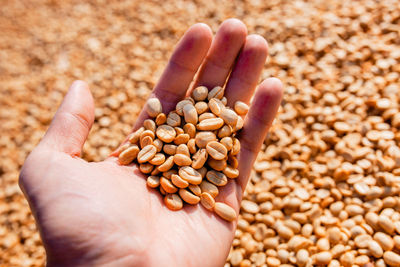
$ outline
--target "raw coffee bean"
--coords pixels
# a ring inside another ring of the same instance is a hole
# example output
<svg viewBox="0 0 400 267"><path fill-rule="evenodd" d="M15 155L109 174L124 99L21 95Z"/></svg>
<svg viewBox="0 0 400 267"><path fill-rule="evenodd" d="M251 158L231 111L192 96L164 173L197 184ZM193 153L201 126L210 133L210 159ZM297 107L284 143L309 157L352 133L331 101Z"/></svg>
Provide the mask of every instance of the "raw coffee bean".
<svg viewBox="0 0 400 267"><path fill-rule="evenodd" d="M141 138L140 143L140 147L143 148L148 145L152 145L153 143L153 139L149 136L143 136L145 137Z"/></svg>
<svg viewBox="0 0 400 267"><path fill-rule="evenodd" d="M149 98L147 102L147 106L146 111L147 109L147 114L151 117L157 117L162 111L162 107L161 102L157 99L159 98Z"/></svg>
<svg viewBox="0 0 400 267"><path fill-rule="evenodd" d="M199 122L200 122L206 119L217 118L213 113L206 112L206 113L201 114L199 117Z"/></svg>
<svg viewBox="0 0 400 267"><path fill-rule="evenodd" d="M131 144L130 143L127 143L123 144L119 147L113 152L110 154L117 157L119 157L120 154L122 154L120 153L130 147Z"/></svg>
<svg viewBox="0 0 400 267"><path fill-rule="evenodd" d="M183 166L185 167L181 167L178 172L180 177L188 182L192 184L200 184L202 180L201 174L191 167L187 166Z"/></svg>
<svg viewBox="0 0 400 267"><path fill-rule="evenodd" d="M330 252L326 251L324 252L322 252L315 254L315 263L320 265L322 264L327 265L325 264L329 264L332 259L332 256Z"/></svg>
<svg viewBox="0 0 400 267"><path fill-rule="evenodd" d="M390 251L386 251L383 255L383 256L385 263L389 265L390 266L400 266L400 255L394 252Z"/></svg>
<svg viewBox="0 0 400 267"><path fill-rule="evenodd" d="M172 174L171 176L171 180L174 185L179 188L185 188L189 186L189 183L181 178L180 176L176 174Z"/></svg>
<svg viewBox="0 0 400 267"><path fill-rule="evenodd" d="M249 109L249 106L245 103L241 101L237 101L234 105L234 109L237 114L240 115L246 115Z"/></svg>
<svg viewBox="0 0 400 267"><path fill-rule="evenodd" d="M174 193L178 191L177 187L174 186L171 181L163 177L161 177L160 180L160 186L166 191L164 192L170 193Z"/></svg>
<svg viewBox="0 0 400 267"><path fill-rule="evenodd" d="M193 124L189 123L186 123L183 127L184 133L188 134L191 137L189 138L194 138L196 134L196 128Z"/></svg>
<svg viewBox="0 0 400 267"><path fill-rule="evenodd" d="M188 187L191 192L197 196L200 196L201 194L201 190L199 186L199 185L190 184Z"/></svg>
<svg viewBox="0 0 400 267"><path fill-rule="evenodd" d="M219 193L218 187L214 185L214 184L207 181L203 180L199 186L200 186L201 190L201 192L204 192L209 193L214 199Z"/></svg>
<svg viewBox="0 0 400 267"><path fill-rule="evenodd" d="M217 116L221 116L220 115L223 109L225 108L221 102L217 99L214 98L210 100L208 104L209 107L211 112Z"/></svg>
<svg viewBox="0 0 400 267"><path fill-rule="evenodd" d="M190 136L188 134L184 133L177 135L174 140L174 144L178 145L183 144L187 144L188 140L189 142Z"/></svg>
<svg viewBox="0 0 400 267"><path fill-rule="evenodd" d="M368 243L368 248L372 256L374 256L376 258L381 258L383 254L383 250L379 243L374 240L370 240Z"/></svg>
<svg viewBox="0 0 400 267"><path fill-rule="evenodd" d="M180 126L181 122L181 117L175 112L170 112L168 115L167 120L167 124L170 126L175 127Z"/></svg>
<svg viewBox="0 0 400 267"><path fill-rule="evenodd" d="M144 127L140 127L140 128L130 135L128 139L130 143L135 144L137 144L139 142L141 133L145 130Z"/></svg>
<svg viewBox="0 0 400 267"><path fill-rule="evenodd" d="M168 208L175 211L178 210L182 209L183 205L182 199L176 194L166 194L164 198L164 202Z"/></svg>
<svg viewBox="0 0 400 267"><path fill-rule="evenodd" d="M154 165L160 165L164 163L165 161L165 155L162 153L156 153L154 157L150 160L149 159L149 163L153 164Z"/></svg>
<svg viewBox="0 0 400 267"><path fill-rule="evenodd" d="M235 126L234 127L233 131L236 132L242 129L244 125L244 121L239 115L237 121L237 122Z"/></svg>
<svg viewBox="0 0 400 267"><path fill-rule="evenodd" d="M233 145L233 141L231 137L225 137L221 139L220 142L222 144L226 147L229 152L232 149Z"/></svg>
<svg viewBox="0 0 400 267"><path fill-rule="evenodd" d="M206 146L207 153L213 158L217 160L222 160L226 157L228 152L225 146L220 143L216 141L210 141Z"/></svg>
<svg viewBox="0 0 400 267"><path fill-rule="evenodd" d="M208 94L208 100L211 100L213 98L222 99L222 98L224 94L224 90L221 86L217 86L213 88Z"/></svg>
<svg viewBox="0 0 400 267"><path fill-rule="evenodd" d="M205 192L200 195L200 201L201 203L206 209L211 210L214 208L215 202L214 198L209 194L209 193Z"/></svg>
<svg viewBox="0 0 400 267"><path fill-rule="evenodd" d="M237 215L234 209L226 204L221 202L216 202L214 206L214 209L215 213L225 220L229 221L233 221L236 220Z"/></svg>
<svg viewBox="0 0 400 267"><path fill-rule="evenodd" d="M207 164L213 169L217 171L223 171L227 166L227 162L224 160L216 160L210 157L209 157L207 161Z"/></svg>
<svg viewBox="0 0 400 267"><path fill-rule="evenodd" d="M184 144L179 145L176 149L176 154L182 154L187 156L190 157L190 152L188 146Z"/></svg>
<svg viewBox="0 0 400 267"><path fill-rule="evenodd" d="M161 152L163 148L163 142L159 139L155 139L152 144L156 147L156 149L157 153Z"/></svg>
<svg viewBox="0 0 400 267"><path fill-rule="evenodd" d="M202 168L196 170L201 174L202 178L204 178L207 172L208 171L206 167L202 167Z"/></svg>
<svg viewBox="0 0 400 267"><path fill-rule="evenodd" d="M196 110L193 104L188 104L184 106L183 109L184 118L187 123L191 123L195 125L197 124L198 120L198 115Z"/></svg>
<svg viewBox="0 0 400 267"><path fill-rule="evenodd" d="M183 111L183 107L188 104L194 105L192 101L188 99L185 99L177 103L176 108L176 112L181 116L185 115L184 114Z"/></svg>
<svg viewBox="0 0 400 267"><path fill-rule="evenodd" d="M233 131L232 132L232 127L228 125L224 125L218 132L218 136L219 138L230 137Z"/></svg>
<svg viewBox="0 0 400 267"><path fill-rule="evenodd" d="M171 179L173 174L177 174L178 173L177 170L173 169L171 169L167 171L162 173L162 176L168 179Z"/></svg>
<svg viewBox="0 0 400 267"><path fill-rule="evenodd" d="M215 141L217 140L216 136L213 132L207 131L203 132L200 132L196 134L195 140L197 147L201 148L205 148L208 143L208 142Z"/></svg>
<svg viewBox="0 0 400 267"><path fill-rule="evenodd" d="M167 158L165 162L157 167L157 169L161 172L165 172L169 170L173 167L174 163L173 159L174 157L175 156L171 156Z"/></svg>
<svg viewBox="0 0 400 267"><path fill-rule="evenodd" d="M199 130L208 131L218 130L219 129L223 126L224 122L221 118L209 118L211 119L206 119L201 121L197 126L198 131Z"/></svg>
<svg viewBox="0 0 400 267"><path fill-rule="evenodd" d="M196 146L195 139L190 139L187 144L187 146L189 150L189 151L191 154L195 154L197 150Z"/></svg>
<svg viewBox="0 0 400 267"><path fill-rule="evenodd" d="M203 167L207 160L208 155L206 149L202 148L203 149L199 149L192 157L193 159L192 164L191 166L195 169L199 169Z"/></svg>
<svg viewBox="0 0 400 267"><path fill-rule="evenodd" d="M161 187L159 187L160 193L165 196L167 194L163 188Z"/></svg>
<svg viewBox="0 0 400 267"><path fill-rule="evenodd" d="M237 138L233 138L233 146L231 151L229 152L233 155L237 155L240 151L240 142Z"/></svg>
<svg viewBox="0 0 400 267"><path fill-rule="evenodd" d="M139 152L139 147L136 145L131 145L130 147L121 152L118 158L121 165L126 165L130 163L134 160L135 160Z"/></svg>
<svg viewBox="0 0 400 267"><path fill-rule="evenodd" d="M219 186L223 186L227 184L228 180L226 176L223 173L211 170L207 172L206 176L207 180L214 184L214 185Z"/></svg>
<svg viewBox="0 0 400 267"><path fill-rule="evenodd" d="M224 108L219 116L223 119L225 123L233 127L236 125L238 119L238 115L232 110L228 108Z"/></svg>
<svg viewBox="0 0 400 267"><path fill-rule="evenodd" d="M200 202L200 197L197 196L193 194L187 190L185 189L179 189L179 194L182 199L189 204L195 205L196 204Z"/></svg>
<svg viewBox="0 0 400 267"><path fill-rule="evenodd" d="M166 144L163 146L163 150L166 154L170 155L174 155L176 154L177 146L172 144Z"/></svg>
<svg viewBox="0 0 400 267"><path fill-rule="evenodd" d="M144 163L150 160L155 156L156 152L156 147L152 145L148 145L141 150L140 151L137 156L137 159L139 163Z"/></svg>
<svg viewBox="0 0 400 267"><path fill-rule="evenodd" d="M143 123L144 128L147 130L149 130L153 132L154 133L155 133L156 127L156 122L155 124L154 120L148 119L146 119Z"/></svg>
<svg viewBox="0 0 400 267"><path fill-rule="evenodd" d="M154 165L153 165L149 163L142 163L144 164L140 164L139 167L140 171L143 173L148 174L152 172L154 168Z"/></svg>
<svg viewBox="0 0 400 267"><path fill-rule="evenodd" d="M166 143L170 143L171 142L175 139L176 135L176 133L175 129L168 125L162 125L157 128L156 133L157 137L161 140Z"/></svg>
<svg viewBox="0 0 400 267"><path fill-rule="evenodd" d="M174 163L179 166L189 166L193 163L192 162L191 158L183 154L175 154L174 157Z"/></svg>
<svg viewBox="0 0 400 267"><path fill-rule="evenodd" d="M157 188L160 184L160 178L157 176L150 176L148 177L146 182L149 187L153 188Z"/></svg>
<svg viewBox="0 0 400 267"><path fill-rule="evenodd" d="M207 103L205 102L198 102L195 104L195 108L197 112L199 115L204 113L205 112L209 110L209 107Z"/></svg>
<svg viewBox="0 0 400 267"><path fill-rule="evenodd" d="M239 175L239 170L231 167L232 166L227 166L223 171L224 174L229 178L233 179L238 177Z"/></svg>
<svg viewBox="0 0 400 267"><path fill-rule="evenodd" d="M178 127L174 127L174 129L176 133L176 135L184 134L184 132L182 128Z"/></svg>
<svg viewBox="0 0 400 267"><path fill-rule="evenodd" d="M227 99L224 95L221 99L221 103L225 106L227 105Z"/></svg>
<svg viewBox="0 0 400 267"><path fill-rule="evenodd" d="M147 136L151 137L152 141L155 137L155 135L153 131L149 130L144 130L140 135L140 140Z"/></svg>
<svg viewBox="0 0 400 267"><path fill-rule="evenodd" d="M150 175L155 176L159 175L160 173L160 171L156 168L154 168L152 172L151 171Z"/></svg>
<svg viewBox="0 0 400 267"><path fill-rule="evenodd" d="M161 125L165 123L167 119L166 115L163 113L159 113L161 114L158 114L155 120L157 126Z"/></svg>
<svg viewBox="0 0 400 267"><path fill-rule="evenodd" d="M192 98L196 101L202 101L206 99L207 99L208 94L208 90L207 87L203 86L198 86L200 87L195 88L192 93Z"/></svg>

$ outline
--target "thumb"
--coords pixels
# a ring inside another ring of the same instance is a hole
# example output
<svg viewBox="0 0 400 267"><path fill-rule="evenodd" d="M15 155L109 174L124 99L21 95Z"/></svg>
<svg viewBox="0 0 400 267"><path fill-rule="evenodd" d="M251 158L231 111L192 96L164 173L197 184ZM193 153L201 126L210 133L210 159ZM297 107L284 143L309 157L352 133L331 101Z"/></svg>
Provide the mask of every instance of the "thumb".
<svg viewBox="0 0 400 267"><path fill-rule="evenodd" d="M86 83L82 81L75 81L70 88L61 105L55 115L48 130L40 144L54 150L66 153L72 156L80 156L82 148L86 140L94 121L94 102L90 91Z"/></svg>

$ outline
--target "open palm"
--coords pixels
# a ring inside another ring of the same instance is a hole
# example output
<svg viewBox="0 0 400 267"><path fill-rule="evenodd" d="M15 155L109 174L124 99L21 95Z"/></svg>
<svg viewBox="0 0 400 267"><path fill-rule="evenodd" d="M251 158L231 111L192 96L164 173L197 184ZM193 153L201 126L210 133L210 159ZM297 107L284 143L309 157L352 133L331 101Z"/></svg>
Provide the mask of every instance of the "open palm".
<svg viewBox="0 0 400 267"><path fill-rule="evenodd" d="M38 225L46 249L48 265L83 266L99 265L120 266L221 266L225 262L234 234L236 223L226 222L200 205L187 205L181 210L173 212L165 206L159 193L147 187L145 176L141 174L136 165L120 166L115 156L98 163L90 163L78 158L94 119L94 106L92 97L85 83L77 81L71 87L61 106L57 112L47 133L26 161L21 172L20 184L29 201ZM265 80L256 88L267 54L267 43L261 36L247 34L246 27L238 20L230 19L222 23L214 39L208 26L201 24L194 25L187 31L178 44L164 72L150 97L156 97L161 100L164 112L172 110L177 102L188 94L187 89L195 78L194 85L204 85L209 88L225 84L228 77L225 94L229 105L238 100L248 103L256 90L256 92L240 136L241 150L239 154L239 166L240 176L222 188L217 199L230 205L238 212L242 195L253 163L279 106L283 88L279 80L272 78ZM146 117L146 113L142 111L134 128L138 128Z"/></svg>

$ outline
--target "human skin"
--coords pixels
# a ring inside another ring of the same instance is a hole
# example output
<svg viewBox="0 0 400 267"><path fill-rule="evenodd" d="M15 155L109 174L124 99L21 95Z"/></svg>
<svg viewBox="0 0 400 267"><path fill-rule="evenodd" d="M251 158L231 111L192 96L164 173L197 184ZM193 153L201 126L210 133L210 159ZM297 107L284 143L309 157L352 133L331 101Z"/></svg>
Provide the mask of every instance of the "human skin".
<svg viewBox="0 0 400 267"><path fill-rule="evenodd" d="M20 185L29 202L46 250L48 266L223 266L233 240L236 222L226 222L200 205L185 205L181 211L171 211L165 206L161 196L157 191L146 186L146 176L140 173L136 164L121 166L113 155L101 162L87 162L79 157L94 120L94 105L92 96L86 83L76 80L69 90L44 137L26 160L20 174ZM248 35L245 25L237 19L230 19L223 22L214 37L206 24L196 24L188 30L177 45L162 75L150 97L157 97L161 100L164 112L172 110L177 102L189 93L187 89L197 73L195 84L210 87L224 84L229 75L225 93L229 106L238 100L248 103L255 94L239 138L241 143L241 149L238 158L240 175L221 189L217 200L226 203L239 212L242 194L248 181L252 166L277 111L282 97L282 83L276 78L267 79L257 86L268 52L267 42L259 35ZM133 128L138 128L147 116L143 110Z"/></svg>

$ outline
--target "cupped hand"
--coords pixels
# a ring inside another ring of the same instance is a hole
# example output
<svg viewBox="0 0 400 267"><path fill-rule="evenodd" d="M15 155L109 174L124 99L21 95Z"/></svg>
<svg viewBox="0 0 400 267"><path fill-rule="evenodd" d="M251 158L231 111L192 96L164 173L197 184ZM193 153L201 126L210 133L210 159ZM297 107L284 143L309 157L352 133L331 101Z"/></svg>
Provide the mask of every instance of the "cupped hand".
<svg viewBox="0 0 400 267"><path fill-rule="evenodd" d="M94 103L90 92L85 82L75 81L70 89L41 142L28 157L21 171L20 185L29 202L37 223L46 250L48 266L222 266L226 260L234 235L236 223L226 222L200 205L187 205L181 210L173 212L165 206L160 194L146 186L146 176L140 173L136 165L120 166L116 158L111 156L103 162L89 163L78 157L94 120ZM242 194L248 180L251 168L279 106L282 94L282 85L278 79L270 78L257 85L262 70L267 56L268 44L260 35L248 35L243 23L235 19L230 19L222 23L214 38L209 27L203 24L197 24L191 27L180 40L151 96L161 99L164 112L172 110L177 102L190 93L186 91L195 78L193 86L204 85L209 88L226 83L225 95L230 105L238 100L248 103L255 92L244 126L240 134L241 148L239 155L239 177L230 181L220 192L217 201L225 202L239 211ZM146 117L146 113L142 111L134 128L138 128Z"/></svg>

